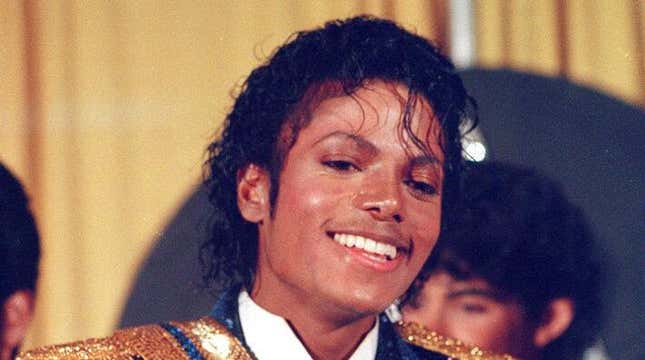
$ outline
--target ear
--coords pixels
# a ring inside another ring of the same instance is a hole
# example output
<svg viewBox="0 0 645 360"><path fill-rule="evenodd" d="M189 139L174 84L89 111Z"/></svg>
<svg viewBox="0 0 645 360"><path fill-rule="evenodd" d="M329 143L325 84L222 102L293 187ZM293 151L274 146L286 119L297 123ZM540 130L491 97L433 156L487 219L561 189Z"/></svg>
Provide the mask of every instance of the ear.
<svg viewBox="0 0 645 360"><path fill-rule="evenodd" d="M259 223L269 214L270 206L269 202L270 186L270 177L267 171L261 167L255 164L249 164L238 171L237 178L237 199L238 207L243 218L250 222Z"/></svg>
<svg viewBox="0 0 645 360"><path fill-rule="evenodd" d="M573 302L570 298L558 298L551 301L547 307L541 323L536 329L533 338L533 342L536 347L542 348L563 334L567 330L571 323L575 314L575 308Z"/></svg>
<svg viewBox="0 0 645 360"><path fill-rule="evenodd" d="M10 353L14 349L20 345L26 333L33 314L34 304L34 296L32 291L28 290L18 290L12 294L7 298L2 306L2 322L0 330L0 348L3 354L7 352Z"/></svg>

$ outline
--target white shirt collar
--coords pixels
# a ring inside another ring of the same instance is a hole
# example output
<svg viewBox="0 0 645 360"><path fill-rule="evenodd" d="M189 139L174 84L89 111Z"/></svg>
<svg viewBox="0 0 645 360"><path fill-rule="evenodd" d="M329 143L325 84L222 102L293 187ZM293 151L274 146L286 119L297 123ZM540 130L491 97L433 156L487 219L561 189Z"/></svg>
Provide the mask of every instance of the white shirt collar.
<svg viewBox="0 0 645 360"><path fill-rule="evenodd" d="M312 360L311 356L286 321L281 317L267 311L254 302L245 290L242 290L238 297L238 306L241 325L246 342L258 360ZM377 350L379 322L377 318L373 327L348 360L375 360Z"/></svg>

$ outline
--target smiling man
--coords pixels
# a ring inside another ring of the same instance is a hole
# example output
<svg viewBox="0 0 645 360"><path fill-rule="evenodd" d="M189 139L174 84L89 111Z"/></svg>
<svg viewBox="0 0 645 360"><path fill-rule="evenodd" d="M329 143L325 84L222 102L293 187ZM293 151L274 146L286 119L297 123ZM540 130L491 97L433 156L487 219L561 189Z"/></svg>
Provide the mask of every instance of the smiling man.
<svg viewBox="0 0 645 360"><path fill-rule="evenodd" d="M248 294L243 293L239 298L285 319L283 327L291 326L295 330L292 353L299 352L323 359L348 358L361 342L362 338L378 328L375 316L405 291L420 269L436 240L440 227L443 153L439 141L440 130L425 99L419 99L409 119L410 135L424 140L419 149L398 131L408 93L406 86L375 80L366 82L350 96L344 95L341 85L330 81L316 97L325 97L311 114L309 124L301 130L285 158L279 176L279 188L274 202L270 198L271 184L269 171L253 163L240 170L238 201L242 217L258 226L258 249L257 270ZM260 320L241 312L242 330L264 326ZM275 344L259 341L257 346L249 339L254 353L275 353ZM258 337L268 339L276 324ZM296 340L296 334L302 341L304 348Z"/></svg>
<svg viewBox="0 0 645 360"><path fill-rule="evenodd" d="M206 244L212 255L211 276L243 279L226 294L211 316L221 321L234 320L230 328L259 359L270 359L292 354L301 354L292 358L349 359L443 358L400 341L390 323L377 315L408 289L433 247L440 231L442 207L454 196L461 159L459 124L464 120L470 100L452 66L429 42L387 21L362 17L330 23L318 30L302 33L277 51L269 62L252 72L227 119L222 138L210 146L210 184L214 203L224 210L210 242Z"/></svg>
<svg viewBox="0 0 645 360"><path fill-rule="evenodd" d="M116 346L125 354L141 355L132 334L158 340L161 335L173 341L154 341L168 351L167 357L214 358L299 359L442 359L446 356L405 343L382 313L391 302L404 294L417 275L437 240L442 220L442 210L454 195L461 163L460 127L472 103L453 67L429 42L386 20L361 17L329 23L319 29L299 33L250 74L227 117L220 136L209 147L207 186L211 189L211 199L218 209L213 219L212 237L203 247L210 279L229 279L229 285L209 317L192 322L174 322L119 332Z"/></svg>

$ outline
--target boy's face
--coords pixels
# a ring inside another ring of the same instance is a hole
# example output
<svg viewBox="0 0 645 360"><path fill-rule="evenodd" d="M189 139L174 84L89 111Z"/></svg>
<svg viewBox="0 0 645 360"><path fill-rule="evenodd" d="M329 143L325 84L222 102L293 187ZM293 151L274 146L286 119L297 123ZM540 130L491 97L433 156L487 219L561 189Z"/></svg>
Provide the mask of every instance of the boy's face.
<svg viewBox="0 0 645 360"><path fill-rule="evenodd" d="M416 276L436 241L440 226L443 153L439 142L440 130L426 101L418 99L410 127L419 139L423 139L432 156L426 155L413 144L402 129L401 119L407 92L407 87L376 81L358 90L351 96L334 97L322 101L313 112L311 122L299 132L296 142L286 156L280 176L279 192L271 214L267 207L261 216L249 219L259 224L259 244L258 263L253 295L262 299L267 308L277 309L294 304L307 303L340 315L362 316L380 312L405 291Z"/></svg>
<svg viewBox="0 0 645 360"><path fill-rule="evenodd" d="M421 291L413 302L405 306L403 310L404 320L418 323L442 335L460 340L494 352L518 355L525 353L526 349L532 346L533 333L532 328L525 319L523 308L516 300L505 298L484 279L478 278L463 280L458 280L445 271L435 271L426 281Z"/></svg>

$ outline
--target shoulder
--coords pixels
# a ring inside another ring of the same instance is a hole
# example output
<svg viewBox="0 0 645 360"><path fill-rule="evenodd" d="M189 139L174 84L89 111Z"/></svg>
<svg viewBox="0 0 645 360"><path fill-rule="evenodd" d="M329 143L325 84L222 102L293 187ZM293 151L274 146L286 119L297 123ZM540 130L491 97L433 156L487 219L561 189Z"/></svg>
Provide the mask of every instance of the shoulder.
<svg viewBox="0 0 645 360"><path fill-rule="evenodd" d="M251 358L240 341L236 338L222 325L210 317L206 317L197 320L181 322L173 322L129 328L117 331L112 336L98 339L90 339L66 344L43 347L20 353L16 359L113 359L117 360L164 359L184 359L205 358L250 360Z"/></svg>
<svg viewBox="0 0 645 360"><path fill-rule="evenodd" d="M110 359L135 359L140 358L147 347L161 353L167 353L175 358L180 358L181 351L171 339L166 336L166 332L160 325L148 325L146 326L134 327L117 331L111 336L103 338L95 338L64 344L42 347L20 353L16 359L97 359L101 358Z"/></svg>
<svg viewBox="0 0 645 360"><path fill-rule="evenodd" d="M410 323L398 322L395 326L397 333L411 346L413 350L420 358L429 359L447 359L470 360L514 360L513 356L502 354L498 354L483 350L476 346L465 344L461 341L448 338L440 335L415 323Z"/></svg>

